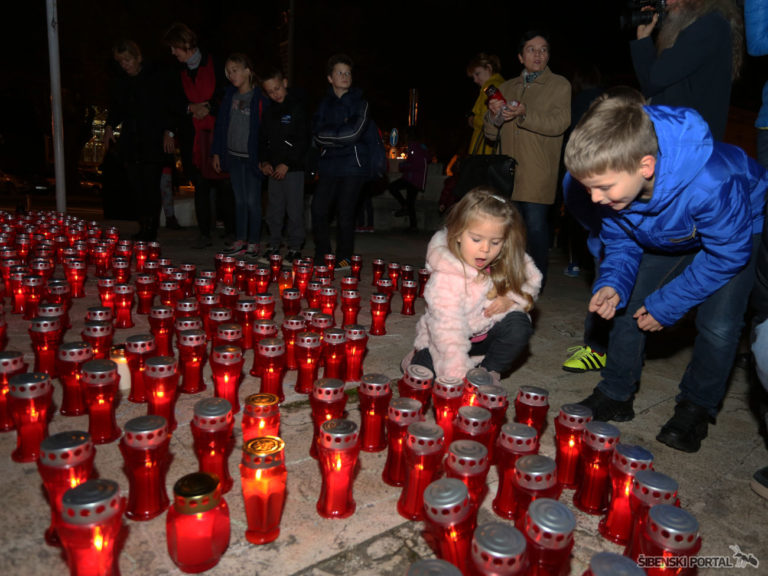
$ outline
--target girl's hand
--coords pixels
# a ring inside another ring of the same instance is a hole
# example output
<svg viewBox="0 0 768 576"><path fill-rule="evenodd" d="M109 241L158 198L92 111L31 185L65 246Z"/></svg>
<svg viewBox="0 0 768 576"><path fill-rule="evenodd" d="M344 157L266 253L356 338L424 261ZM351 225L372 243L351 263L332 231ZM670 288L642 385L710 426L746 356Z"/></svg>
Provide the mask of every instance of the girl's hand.
<svg viewBox="0 0 768 576"><path fill-rule="evenodd" d="M288 171L288 166L282 163L281 162L274 170L272 175L276 180L280 180L284 179Z"/></svg>
<svg viewBox="0 0 768 576"><path fill-rule="evenodd" d="M637 321L638 328L644 331L654 332L662 330L664 328L647 310L645 306L641 306L634 314L633 316Z"/></svg>
<svg viewBox="0 0 768 576"><path fill-rule="evenodd" d="M514 305L514 301L505 296L496 296L484 310L484 316L491 317L497 314L506 312Z"/></svg>
<svg viewBox="0 0 768 576"><path fill-rule="evenodd" d="M614 317L616 309L620 302L620 297L614 288L609 286L605 286L597 291L591 298L588 308L590 312L595 312L603 318L608 320Z"/></svg>
<svg viewBox="0 0 768 576"><path fill-rule="evenodd" d="M216 173L221 173L221 167L220 158L218 154L214 154L212 157L212 164L213 168Z"/></svg>
<svg viewBox="0 0 768 576"><path fill-rule="evenodd" d="M273 171L273 169L272 165L268 162L263 162L259 164L259 167L261 171L264 175L268 176L272 175Z"/></svg>
<svg viewBox="0 0 768 576"><path fill-rule="evenodd" d="M189 108L190 112L194 118L199 119L205 118L210 112L209 104L207 101L200 103L190 103Z"/></svg>

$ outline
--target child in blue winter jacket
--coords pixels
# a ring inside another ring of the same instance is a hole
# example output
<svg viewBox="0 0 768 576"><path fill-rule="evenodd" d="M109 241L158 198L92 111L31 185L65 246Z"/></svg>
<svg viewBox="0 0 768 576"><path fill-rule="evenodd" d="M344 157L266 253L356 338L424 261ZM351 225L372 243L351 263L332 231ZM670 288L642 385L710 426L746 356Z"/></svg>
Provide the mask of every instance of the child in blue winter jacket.
<svg viewBox="0 0 768 576"><path fill-rule="evenodd" d="M680 383L673 417L662 427L657 440L681 451L696 452L707 434L708 424L717 414L736 353L754 273L753 253L762 231L768 176L762 167L737 147L713 141L708 125L694 109L646 105L625 96L612 96L596 101L575 128L564 151L567 174L563 186L574 194L573 187L584 187L594 202L613 209L602 217L600 239L605 251L588 309L613 322L609 338L606 367L594 392L580 403L592 408L594 420L628 421L634 417L633 399L641 375L646 334L671 326L695 307L697 332L692 359Z"/></svg>

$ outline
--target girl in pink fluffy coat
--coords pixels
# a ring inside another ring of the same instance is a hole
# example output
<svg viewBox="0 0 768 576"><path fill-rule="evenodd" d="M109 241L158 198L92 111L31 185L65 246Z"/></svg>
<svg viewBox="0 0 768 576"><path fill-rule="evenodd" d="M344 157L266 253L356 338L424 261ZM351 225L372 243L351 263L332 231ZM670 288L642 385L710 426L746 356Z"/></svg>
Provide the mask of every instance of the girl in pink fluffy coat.
<svg viewBox="0 0 768 576"><path fill-rule="evenodd" d="M449 212L444 227L433 236L427 250L427 268L431 274L424 291L426 310L417 325L414 344L415 352L411 362L431 369L437 377L464 377L467 371L478 366L487 369L496 381L509 370L526 349L533 331L529 313L540 290L542 275L525 251L525 228L520 214L511 202L487 189L475 188L464 196Z"/></svg>

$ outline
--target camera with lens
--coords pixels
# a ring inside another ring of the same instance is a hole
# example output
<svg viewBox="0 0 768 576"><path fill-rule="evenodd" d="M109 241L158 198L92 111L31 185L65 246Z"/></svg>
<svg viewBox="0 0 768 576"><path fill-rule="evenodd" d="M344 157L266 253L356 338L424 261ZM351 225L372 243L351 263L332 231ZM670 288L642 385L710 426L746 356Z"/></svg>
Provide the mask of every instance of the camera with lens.
<svg viewBox="0 0 768 576"><path fill-rule="evenodd" d="M634 29L641 25L649 24L652 21L654 14L658 14L659 18L657 24L660 25L666 8L666 0L629 0L620 17L620 22L621 28L629 30Z"/></svg>

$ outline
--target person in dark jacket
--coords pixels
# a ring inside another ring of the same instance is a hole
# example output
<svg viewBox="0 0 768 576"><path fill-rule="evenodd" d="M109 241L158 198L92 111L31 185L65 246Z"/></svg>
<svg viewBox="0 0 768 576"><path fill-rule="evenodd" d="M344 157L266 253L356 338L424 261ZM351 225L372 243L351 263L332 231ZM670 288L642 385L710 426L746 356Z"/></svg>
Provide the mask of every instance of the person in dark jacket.
<svg viewBox="0 0 768 576"><path fill-rule="evenodd" d="M266 73L262 78L262 89L272 102L264 113L260 134L260 169L268 179L266 219L269 235L264 258L268 259L272 254L279 254L284 224L287 249L285 260L290 263L300 257L305 238L304 207L304 159L309 143L309 121L303 97L297 89L289 88L287 79L281 70L275 69Z"/></svg>
<svg viewBox="0 0 768 576"><path fill-rule="evenodd" d="M401 177L388 184L386 188L402 207L393 214L398 217L409 216L409 230L413 231L417 229L416 199L419 193L424 191L426 187L427 168L430 160L427 147L413 136L409 141L405 159L400 162L398 167ZM402 191L407 192L404 198Z"/></svg>
<svg viewBox="0 0 768 576"><path fill-rule="evenodd" d="M118 156L123 164L132 196L131 201L137 206L140 229L133 239L146 241L156 239L161 207L161 197L160 186L162 170L167 154L173 154L175 147L175 135L172 129L173 121L170 74L155 63L144 61L139 45L130 40L123 40L113 46L113 55L121 70L112 87L110 105L104 133L104 151L117 142L114 132L120 126Z"/></svg>
<svg viewBox="0 0 768 576"><path fill-rule="evenodd" d="M352 58L339 53L329 58L326 69L329 88L326 96L320 103L312 121L312 132L314 140L321 148L321 155L318 161L318 177L311 205L312 225L315 243L315 261L322 262L325 254L331 253L330 230L331 211L335 205L337 230L336 269L349 269L354 247L354 235L356 211L361 190L370 173L368 145L365 140L369 119L368 103L363 98L361 90L352 86Z"/></svg>
<svg viewBox="0 0 768 576"><path fill-rule="evenodd" d="M588 309L613 322L609 337L607 359L600 382L589 397L579 403L591 407L595 420L629 421L634 417L633 400L641 375L646 334L674 325L691 309L696 308L696 336L692 358L681 380L674 414L661 429L656 440L681 451L696 452L707 433L709 421L717 415L736 354L755 272L753 255L763 228L768 175L763 167L737 147L714 141L706 122L694 109L649 105L620 96L601 99L592 106L573 131L565 150L566 177L564 187L583 186L593 201L613 210L602 218L600 241L605 251Z"/></svg>

